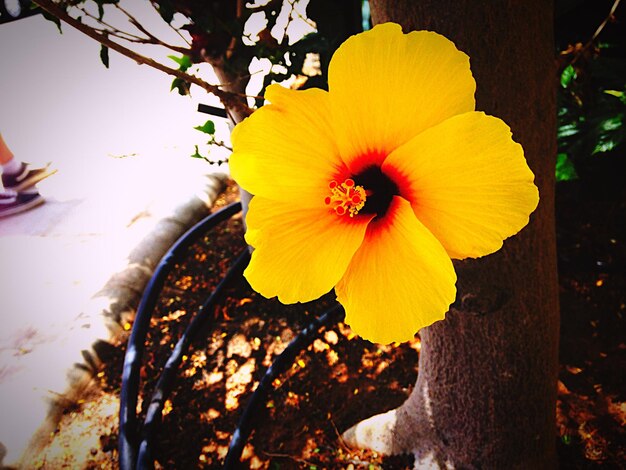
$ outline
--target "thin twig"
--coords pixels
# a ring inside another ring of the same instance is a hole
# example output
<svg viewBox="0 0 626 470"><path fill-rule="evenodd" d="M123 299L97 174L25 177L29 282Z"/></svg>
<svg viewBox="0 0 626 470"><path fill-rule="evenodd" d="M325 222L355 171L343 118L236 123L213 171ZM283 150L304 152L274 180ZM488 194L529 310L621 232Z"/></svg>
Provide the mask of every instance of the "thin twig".
<svg viewBox="0 0 626 470"><path fill-rule="evenodd" d="M622 0L615 0L607 16L599 26L594 33L591 38L582 48L578 49L575 55L569 63L572 66L584 53L584 52L590 48L601 33L606 25L614 18L614 14L621 1Z"/></svg>
<svg viewBox="0 0 626 470"><path fill-rule="evenodd" d="M151 44L144 38L134 37L130 37L126 36L129 34L116 28L112 29L105 27L99 27L88 25L96 31L104 35L112 36L127 42L139 44Z"/></svg>
<svg viewBox="0 0 626 470"><path fill-rule="evenodd" d="M317 25L310 19L305 16L304 16L297 10L295 10L297 16L307 24L313 28L317 29ZM296 0L296 4L297 2L297 0Z"/></svg>
<svg viewBox="0 0 626 470"><path fill-rule="evenodd" d="M149 38L153 41L158 41L158 39L147 30L136 20L133 15L132 15L118 3L114 3L115 7L126 16L130 23L134 25L139 31L143 33Z"/></svg>
<svg viewBox="0 0 626 470"><path fill-rule="evenodd" d="M213 140L215 141L210 141L209 144L218 147L224 148L232 152L233 150L233 149L222 141L221 141Z"/></svg>
<svg viewBox="0 0 626 470"><path fill-rule="evenodd" d="M225 91L218 86L212 85L206 82L198 77L164 65L150 58L141 55L111 40L104 34L70 16L64 9L60 7L51 0L32 0L44 10L82 32L103 45L128 57L140 64L144 64L190 83L196 85L218 97L226 109L234 109L245 115L251 114L252 110L243 102L238 94Z"/></svg>
<svg viewBox="0 0 626 470"><path fill-rule="evenodd" d="M612 19L617 8L618 7L621 0L615 0L613 5L608 15L600 25L597 29L589 42L590 43L592 43L597 38L608 22Z"/></svg>
<svg viewBox="0 0 626 470"><path fill-rule="evenodd" d="M345 442L342 435L340 434L336 425L333 419L329 418L330 422L332 425L338 440L340 444L348 453L352 452L352 450Z"/></svg>
<svg viewBox="0 0 626 470"><path fill-rule="evenodd" d="M267 455L269 457L280 458L284 458L292 460L299 463L304 464L310 467L312 466L316 466L317 465L313 463L304 459L291 455L282 453L275 453L267 451L263 451L263 454Z"/></svg>
<svg viewBox="0 0 626 470"><path fill-rule="evenodd" d="M151 33L131 14L118 3L114 3L115 7L126 16L129 22L149 38L149 43L162 46L170 49L176 52L184 54L189 54L190 50L188 48L172 45L163 41L155 36Z"/></svg>
<svg viewBox="0 0 626 470"><path fill-rule="evenodd" d="M189 46L190 47L192 46L191 42L177 29L169 22L166 21L167 25ZM152 0L148 1L152 7L157 14L161 15L157 7L155 2Z"/></svg>
<svg viewBox="0 0 626 470"><path fill-rule="evenodd" d="M146 39L124 31L120 30L116 27L97 17L91 13L81 6L75 6L81 13L97 22L105 28L93 28L99 31L115 36L128 41L136 42L141 41L145 41ZM129 37L127 38L120 35L125 35Z"/></svg>

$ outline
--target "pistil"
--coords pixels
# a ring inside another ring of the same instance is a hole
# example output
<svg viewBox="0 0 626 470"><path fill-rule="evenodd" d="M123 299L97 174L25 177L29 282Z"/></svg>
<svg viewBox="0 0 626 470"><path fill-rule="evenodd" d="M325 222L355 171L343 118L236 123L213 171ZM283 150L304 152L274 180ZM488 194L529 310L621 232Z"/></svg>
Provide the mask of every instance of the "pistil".
<svg viewBox="0 0 626 470"><path fill-rule="evenodd" d="M366 200L366 190L361 186L356 185L353 179L347 178L342 184L334 180L329 183L330 195L325 198L325 204L335 211L336 214L342 216L347 214L352 218L364 207Z"/></svg>

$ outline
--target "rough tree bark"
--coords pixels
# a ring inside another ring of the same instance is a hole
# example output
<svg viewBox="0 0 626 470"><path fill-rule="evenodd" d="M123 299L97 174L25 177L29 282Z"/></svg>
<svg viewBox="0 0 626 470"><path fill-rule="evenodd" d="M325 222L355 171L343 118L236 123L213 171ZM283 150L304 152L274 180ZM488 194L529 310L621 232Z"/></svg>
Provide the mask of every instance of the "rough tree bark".
<svg viewBox="0 0 626 470"><path fill-rule="evenodd" d="M555 95L552 25L552 2L544 0L501 0L489 2L466 0L370 0L373 23L392 21L402 24L404 31L424 29L437 31L454 41L458 48L468 54L477 84L477 109L501 118L511 126L515 140L522 144L530 166L535 173L541 201L528 226L518 235L506 241L500 252L482 259L456 262L458 295L446 319L421 331L422 345L417 383L408 400L397 409L361 422L345 433L345 439L353 445L372 448L387 454L410 452L416 454L416 468L426 467L536 469L556 467L555 442L555 409L558 356L558 300L553 202L555 157Z"/></svg>

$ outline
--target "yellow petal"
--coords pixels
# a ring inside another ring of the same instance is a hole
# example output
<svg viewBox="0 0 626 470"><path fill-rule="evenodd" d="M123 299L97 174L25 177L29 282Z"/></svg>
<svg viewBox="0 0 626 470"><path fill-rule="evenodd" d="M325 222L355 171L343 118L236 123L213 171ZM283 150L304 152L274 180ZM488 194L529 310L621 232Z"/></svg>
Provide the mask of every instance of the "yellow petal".
<svg viewBox="0 0 626 470"><path fill-rule="evenodd" d="M381 163L387 154L424 130L454 115L474 110L475 82L470 71L469 57L456 49L453 43L441 35L427 31L420 31L403 34L400 26L391 22L375 26L372 30L353 36L343 43L334 54L329 67L329 87L333 117L341 155L354 174L360 171L363 157L371 164Z"/></svg>
<svg viewBox="0 0 626 470"><path fill-rule="evenodd" d="M402 198L396 196L383 219L370 223L363 243L356 253L344 276L336 287L337 298L346 310L346 321L357 334L370 341L384 344L409 340L421 328L443 319L456 294L456 275L450 259L444 249L428 230L417 220L408 202Z"/></svg>
<svg viewBox="0 0 626 470"><path fill-rule="evenodd" d="M230 158L230 172L240 186L253 194L277 200L292 201L302 207L323 206L328 190L328 183L337 177L338 166L342 164L334 140L333 132L329 122L330 115L327 92L317 89L298 91L286 89L278 85L272 85L267 88L266 97L273 104L265 105L235 127L232 134L233 152Z"/></svg>
<svg viewBox="0 0 626 470"><path fill-rule="evenodd" d="M452 258L480 257L498 250L502 245L503 240L515 234L528 223L530 213L536 208L539 199L537 187L533 184L534 177L525 160L522 147L512 140L510 128L500 119L477 112L471 112L451 118L419 135L387 157L382 170L400 184L401 195L410 201L417 217L443 245Z"/></svg>
<svg viewBox="0 0 626 470"><path fill-rule="evenodd" d="M372 217L359 217L339 216L327 209L305 209L293 204L274 201L256 195L251 202L247 216L248 231L246 235L246 241L255 248L249 266L245 272L245 276L254 290L269 298L276 296L284 303L306 302L317 298L330 291L343 275L351 259L363 240L367 225Z"/></svg>

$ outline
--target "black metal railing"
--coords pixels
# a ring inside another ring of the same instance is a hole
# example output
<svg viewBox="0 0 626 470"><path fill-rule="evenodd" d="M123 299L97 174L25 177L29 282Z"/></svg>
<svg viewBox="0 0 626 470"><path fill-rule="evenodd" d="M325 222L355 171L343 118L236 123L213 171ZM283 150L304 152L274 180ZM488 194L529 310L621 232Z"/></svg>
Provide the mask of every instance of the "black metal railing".
<svg viewBox="0 0 626 470"><path fill-rule="evenodd" d="M161 420L163 407L172 389L182 357L197 333L206 325L213 307L220 301L225 289L242 277L243 272L250 259L250 251L246 249L237 257L223 278L204 302L173 349L161 373L150 400L144 420L140 424L136 411L139 393L141 364L146 337L152 314L167 277L176 263L183 259L191 245L210 230L241 211L241 203L234 203L210 215L186 232L162 258L145 290L138 308L126 351L123 369L120 402L119 427L119 461L121 470L141 470L154 468L154 447ZM224 469L235 469L240 460L243 449L253 429L253 418L272 390L272 382L281 374L288 370L299 353L310 345L319 335L320 330L341 320L345 313L338 303L307 326L300 333L275 360L265 373L247 404L233 433L224 465Z"/></svg>

